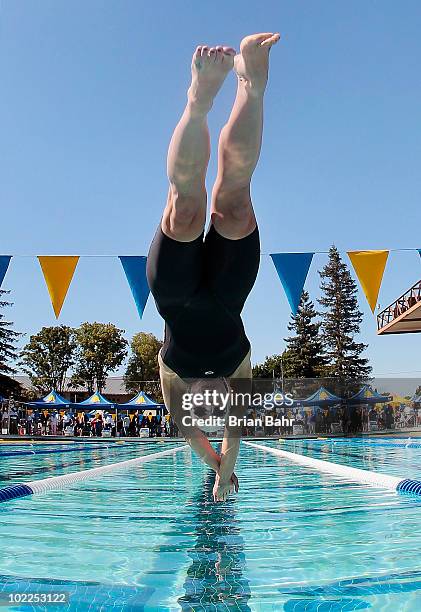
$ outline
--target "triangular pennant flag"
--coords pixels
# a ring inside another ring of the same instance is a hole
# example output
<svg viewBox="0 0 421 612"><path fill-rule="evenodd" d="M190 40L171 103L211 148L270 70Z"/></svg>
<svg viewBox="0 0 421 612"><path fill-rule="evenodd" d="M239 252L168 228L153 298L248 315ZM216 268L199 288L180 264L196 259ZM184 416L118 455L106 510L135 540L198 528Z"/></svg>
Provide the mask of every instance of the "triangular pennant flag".
<svg viewBox="0 0 421 612"><path fill-rule="evenodd" d="M38 258L46 283L53 307L56 318L58 318L77 265L80 256L38 256Z"/></svg>
<svg viewBox="0 0 421 612"><path fill-rule="evenodd" d="M146 267L147 257L143 256L119 256L120 260L127 278L133 297L135 301L140 318L142 318L146 303L150 292L146 276Z"/></svg>
<svg viewBox="0 0 421 612"><path fill-rule="evenodd" d="M305 282L312 260L314 253L279 253L279 254L270 254L288 299L292 312L296 315L300 301Z"/></svg>
<svg viewBox="0 0 421 612"><path fill-rule="evenodd" d="M421 258L421 249L419 249L418 252Z"/></svg>
<svg viewBox="0 0 421 612"><path fill-rule="evenodd" d="M0 256L0 288L1 286L7 271L11 258L11 256Z"/></svg>
<svg viewBox="0 0 421 612"><path fill-rule="evenodd" d="M349 251L348 255L350 259L368 302L373 313L376 307L379 292L382 281L385 268L389 254L389 250L373 250L369 251Z"/></svg>

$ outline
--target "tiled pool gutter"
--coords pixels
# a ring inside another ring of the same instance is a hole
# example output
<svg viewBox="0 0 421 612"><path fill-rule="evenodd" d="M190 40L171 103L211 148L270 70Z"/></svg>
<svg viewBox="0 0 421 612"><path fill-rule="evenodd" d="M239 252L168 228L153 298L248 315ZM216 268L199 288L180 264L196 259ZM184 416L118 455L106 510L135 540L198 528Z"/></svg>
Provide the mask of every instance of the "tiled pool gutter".
<svg viewBox="0 0 421 612"><path fill-rule="evenodd" d="M410 493L421 496L421 481L392 476L376 472L355 468L348 466L318 459L287 451L257 444L244 440L244 444L257 449L261 451L275 455L296 463L313 469L356 482L400 492Z"/></svg>
<svg viewBox="0 0 421 612"><path fill-rule="evenodd" d="M179 451L189 449L188 444L178 447L111 464L99 467L30 482L13 485L0 489L0 502L7 501L18 498L55 489L61 489L76 482L91 479L120 470L125 470L142 463L153 461L162 457L174 454Z"/></svg>

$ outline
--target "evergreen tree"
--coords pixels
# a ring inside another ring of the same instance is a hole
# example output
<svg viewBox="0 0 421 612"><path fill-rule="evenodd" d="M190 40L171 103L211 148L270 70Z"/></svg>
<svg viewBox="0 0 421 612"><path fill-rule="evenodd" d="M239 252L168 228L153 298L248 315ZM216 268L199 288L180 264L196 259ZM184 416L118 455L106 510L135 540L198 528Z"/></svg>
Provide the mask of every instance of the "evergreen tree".
<svg viewBox="0 0 421 612"><path fill-rule="evenodd" d="M328 263L319 274L321 278L322 297L318 300L324 311L320 313L322 318L321 334L327 362L324 372L326 376L337 377L353 380L363 380L371 373L371 368L368 363L368 359L362 356L367 345L357 342L355 338L359 333L363 314L358 308L356 283L352 278L348 268L342 260L338 251L334 245L330 249Z"/></svg>
<svg viewBox="0 0 421 612"><path fill-rule="evenodd" d="M18 340L23 334L17 332L12 329L13 323L5 320L5 315L0 311L0 373L7 375L12 375L16 373L16 369L10 364L18 358L18 350L16 345ZM0 309L12 306L12 303L2 299L2 296L9 294L11 292L0 289Z"/></svg>
<svg viewBox="0 0 421 612"><path fill-rule="evenodd" d="M310 299L307 291L303 291L298 309L296 314L291 316L291 321L288 325L288 330L296 333L294 335L285 339L287 346L285 357L285 376L289 378L314 378L321 375L326 364L323 348L323 343L320 334L321 323L315 321L317 314L313 303Z"/></svg>

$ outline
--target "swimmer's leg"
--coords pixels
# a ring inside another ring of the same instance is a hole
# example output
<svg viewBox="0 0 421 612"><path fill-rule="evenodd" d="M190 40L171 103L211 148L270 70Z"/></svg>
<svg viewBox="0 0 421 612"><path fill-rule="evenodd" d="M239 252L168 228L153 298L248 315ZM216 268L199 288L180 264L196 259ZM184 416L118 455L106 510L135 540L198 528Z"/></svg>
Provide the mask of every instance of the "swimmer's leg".
<svg viewBox="0 0 421 612"><path fill-rule="evenodd" d="M229 120L221 131L218 154L218 173L212 195L211 218L216 230L224 237L235 240L243 238L252 233L256 226L256 221L250 195L250 181L258 160L261 148L263 121L263 101L268 75L269 49L280 39L278 34L265 33L249 36L242 40L239 54L235 56L234 67L238 77L238 85L236 99Z"/></svg>
<svg viewBox="0 0 421 612"><path fill-rule="evenodd" d="M228 73L233 68L234 49L227 47L215 47L199 46L194 53L192 61L192 81L188 93L188 103L171 139L168 153L167 168L170 185L168 199L162 221L162 231L169 237L182 242L189 242L199 237L203 230L206 216L206 200L205 178L210 152L209 134L207 123L207 116L215 97Z"/></svg>

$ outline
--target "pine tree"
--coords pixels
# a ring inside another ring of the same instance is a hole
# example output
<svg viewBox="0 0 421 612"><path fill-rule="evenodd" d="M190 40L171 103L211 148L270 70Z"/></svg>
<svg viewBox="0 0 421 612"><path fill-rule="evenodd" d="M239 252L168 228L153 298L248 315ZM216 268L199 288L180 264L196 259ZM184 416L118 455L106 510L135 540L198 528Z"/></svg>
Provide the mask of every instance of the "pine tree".
<svg viewBox="0 0 421 612"><path fill-rule="evenodd" d="M326 360L324 355L323 344L320 334L321 323L315 321L317 314L313 302L310 300L308 292L303 291L298 309L296 314L291 316L291 321L288 325L288 330L296 334L285 339L287 346L284 362L286 364L285 375L290 378L314 378L321 375L326 364Z"/></svg>
<svg viewBox="0 0 421 612"><path fill-rule="evenodd" d="M22 334L13 330L13 323L5 320L5 315L0 312L0 373L11 375L16 373L16 369L10 364L17 359L18 354L18 350L16 346L18 340L22 335ZM0 310L6 307L12 306L12 303L1 299L1 297L10 293L10 291L0 290Z"/></svg>
<svg viewBox="0 0 421 612"><path fill-rule="evenodd" d="M319 274L322 280L321 287L323 295L318 301L325 310L321 314L322 319L321 334L327 360L325 371L325 376L339 377L350 380L363 380L371 373L371 368L368 363L368 359L361 355L368 345L356 342L355 338L359 333L363 315L358 307L356 283L352 278L348 268L341 258L337 248L333 245L329 251L329 260L327 264Z"/></svg>

